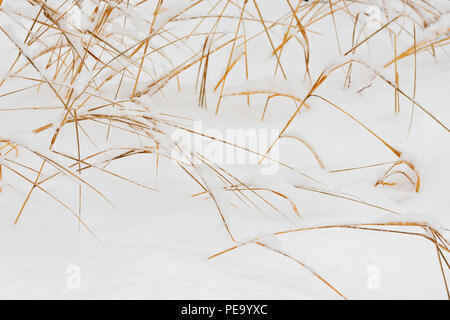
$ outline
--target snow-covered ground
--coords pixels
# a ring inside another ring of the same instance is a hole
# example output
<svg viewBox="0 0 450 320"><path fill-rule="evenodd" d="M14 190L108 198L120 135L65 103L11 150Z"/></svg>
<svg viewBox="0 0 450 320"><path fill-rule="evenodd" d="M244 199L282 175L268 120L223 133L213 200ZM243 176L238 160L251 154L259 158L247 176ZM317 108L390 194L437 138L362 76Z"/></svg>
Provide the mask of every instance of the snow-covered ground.
<svg viewBox="0 0 450 320"><path fill-rule="evenodd" d="M0 74L7 79L0 89L0 163L3 173L0 198L0 298L137 299L341 299L336 290L349 299L448 298L439 261L449 279L450 272L431 239L439 234L449 240L450 122L449 98L450 68L448 45L450 7L447 1L435 1L436 16L425 17L431 25L416 30L416 43L445 39L432 48L405 57L384 68L395 56L393 32L397 33L397 56L414 45L413 28L409 18L401 17L373 37L359 47L353 56L343 54L402 12L421 22L420 17L399 1L389 1L386 11L371 11L387 1L334 1L335 16L327 15L306 27L311 82L305 75L304 40L294 18L290 35L296 35L286 46L280 59L287 81L282 74L252 0L247 3L245 26L248 43L248 81L243 57L236 63L226 80L217 116L216 109L221 88L213 89L226 71L232 45L235 49L233 60L244 52L242 37L209 56L205 104L199 107L199 89L196 85L198 63L171 79L160 91L145 90L146 86L179 65L189 65L188 57L202 52L206 34L160 50L174 65L152 55L146 61L137 90L145 94L129 100L135 84L134 76L118 78L95 91L93 83L88 92L97 95L84 104L82 98L74 103L79 117L97 116L93 121L80 121L88 135L77 131L74 121L57 130L67 112L46 81L28 90L12 92L37 84L28 78L52 79L53 69L39 73L28 64L24 55L34 57L47 47L68 40L50 36L27 48L22 44L31 25L41 6L4 0L0 14ZM178 15L191 1L165 1L153 28L165 31L151 39L150 49L165 45L174 34L187 34L198 25L197 16L218 14L227 1L201 1L199 6ZM194 135L179 127L200 131L224 139L231 129L243 129L258 141L237 144L261 153L241 163L220 160L237 149ZM222 20L211 49L234 38L243 0L225 10L232 18ZM269 27L274 20L290 23L287 1L258 0L259 10ZM178 154L174 140L188 148L195 141L212 161L198 159L190 167ZM131 10L137 39L144 39L149 27L136 16L151 20L156 1L149 1L147 11ZM138 128L109 120L121 116L155 126L150 140ZM329 76L295 116L296 109L323 71ZM85 69L72 85L74 96L80 93L94 73ZM269 30L275 48L281 44L288 25L280 25ZM50 81L66 102L72 100L60 83L71 84L62 75ZM162 155L141 153L109 161L129 149L155 151L155 140ZM292 121L271 152L269 159L257 164L292 116ZM366 26L359 39L352 39L354 22L348 13L361 13L357 30ZM395 83L395 67L399 75L399 112L395 112L395 90L387 81ZM366 64L353 63L349 88L346 80L349 65L330 71L351 58ZM382 180L387 184L374 186L394 163L404 160L391 170L402 171ZM419 223L427 227L378 225L388 222ZM77 173L79 154L92 167ZM198 32L210 32L215 20L205 20ZM322 226L346 226L273 234L283 231ZM19 43L23 53L13 71L8 73L19 52L14 42ZM37 59L37 69L45 69L49 54ZM323 1L311 10L329 11L329 1ZM85 43L73 36L74 46L84 53ZM109 28L120 37L121 19ZM445 241L440 240L441 251L449 262ZM379 13L380 20L368 25L366 20ZM31 132L50 123L54 126L35 134ZM117 105L96 109L107 101L114 101ZM30 192L32 184L51 177ZM112 61L112 73L123 61ZM109 152L90 158L94 153L111 148ZM56 132L58 136L50 152L49 145ZM305 8L297 15L308 21ZM400 231L407 233L375 231L367 228ZM274 93L264 114L267 96ZM216 254L236 246L233 250L208 259ZM105 64L113 56L101 56ZM295 10L298 1L289 0ZM106 80L107 71L97 77ZM17 144L18 155L10 148ZM425 7L425 1L412 1ZM415 112L410 129L411 110ZM98 1L86 1L86 7ZM76 218L79 213L85 226Z"/></svg>

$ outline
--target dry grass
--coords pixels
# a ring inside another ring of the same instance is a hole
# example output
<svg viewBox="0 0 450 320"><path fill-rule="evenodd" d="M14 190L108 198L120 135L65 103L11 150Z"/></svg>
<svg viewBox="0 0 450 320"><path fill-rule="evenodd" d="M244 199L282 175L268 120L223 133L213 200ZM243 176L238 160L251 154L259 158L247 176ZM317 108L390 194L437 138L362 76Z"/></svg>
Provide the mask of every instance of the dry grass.
<svg viewBox="0 0 450 320"><path fill-rule="evenodd" d="M288 213L276 207L266 195L270 193L288 202L297 218L302 217L294 199L279 191L247 183L201 155L193 152L170 140L170 130L177 129L215 140L180 123L178 115L157 113L144 96L165 96L166 87L182 88L184 83L196 83L199 107L208 108L208 97L218 95L214 113L218 114L229 96L242 96L250 107L252 95L263 95L267 98L261 120L266 118L266 109L273 98L285 99L295 105L295 110L282 128L280 134L265 154L237 145L233 146L258 155L262 161L277 161L268 157L274 145L284 138L294 139L309 150L321 169L325 170L323 162L312 145L303 139L286 132L303 108L314 108L314 100L320 100L348 117L393 153L395 160L373 166L392 165L374 185L394 186L393 176L403 176L420 192L420 175L413 163L401 159L401 152L388 143L389 137L381 137L366 124L326 97L315 93L336 70L345 70L344 87L350 87L355 64L363 65L394 90L394 113L400 112L400 97L410 100L412 106L424 112L448 134L448 126L415 99L416 74L414 78L414 93L411 97L401 85L397 62L422 54L431 54L449 44L448 31L435 34L433 39L417 42L415 29L422 30L440 18L441 12L426 1L403 1L406 10L375 30L368 30L361 17L364 13L351 10L359 2L349 0L310 1L282 0L287 9L285 14L275 21L266 18L260 1L203 0L187 1L175 8L166 5L166 1L97 0L57 1L29 0L27 6L34 7L35 17L10 9L7 1L0 0L1 11L17 22L11 27L0 26L0 31L17 49L17 57L11 63L8 74L0 83L2 98L48 87L58 102L57 106L10 108L8 112L49 110L58 109L62 114L58 121L49 120L37 128L28 128L34 136L52 135L45 148L35 148L8 137L0 137L0 178L5 186L16 188L8 183L10 175L25 181L29 186L14 223L20 222L33 193L39 190L58 203L74 216L79 225L95 235L83 220L82 209L83 189L90 189L114 208L113 203L96 187L83 178L82 173L88 170L97 170L103 173L153 191L154 187L144 185L105 168L112 162L138 155L151 156L156 163L157 177L160 158L175 161L200 189L194 196L205 196L213 201L231 240L236 245L210 258L249 244L255 244L288 258L305 268L341 297L346 296L300 260L269 246L257 238L244 243L239 242L209 181L198 167L199 162L223 183L223 192L231 192L239 203L254 207L263 214L272 211L295 224ZM248 47L258 39L263 39L272 50L273 76L289 79L290 66L283 59L283 53L294 50L303 57L304 81L311 89L302 97L265 88L226 93L227 85L237 77L245 80L251 77L249 65L255 52ZM331 225L314 228L285 230L273 236L319 229L342 228L396 233L418 236L432 242L435 247L446 290L449 295L445 272L449 267L445 254L449 252L448 243L442 233L423 222L412 223L399 220L394 223L351 225ZM341 61L320 72L316 80L312 81L310 35L315 33L313 26L325 19L332 19L338 54L343 55ZM382 33L393 39L393 57L386 57L385 69L394 64L393 81L358 56L357 51ZM80 185L77 194L78 206L74 209L46 189L44 184L62 175L68 176ZM112 131L138 138L144 147L100 148L100 140L111 138ZM340 31L335 19L338 13L347 15L354 23L351 48L342 48ZM397 215L401 213L342 194L301 186L295 188L357 203ZM73 145L75 157L54 148L63 132L72 132L73 140L64 142ZM224 72L213 74L209 69L214 58L221 55L227 57ZM83 4L84 25L79 26L71 20L72 14ZM179 148L190 161L185 162L171 158L170 148ZM410 38L411 48L398 53L397 38ZM20 156L28 152L40 165L31 165ZM130 32L129 27L135 21L145 29L138 33ZM90 133L93 126L104 131L106 136L100 138ZM9 90L8 84L19 79L25 86ZM282 166L312 180L316 180L280 161ZM154 13L148 16L138 14L143 7ZM207 10L208 15L199 15L196 10L200 7ZM249 24L260 29L255 33L248 33ZM362 169L350 168L329 173ZM422 228L423 233L408 231ZM48 167L55 171L49 175ZM414 125L412 114L410 128ZM94 147L97 151L87 154Z"/></svg>

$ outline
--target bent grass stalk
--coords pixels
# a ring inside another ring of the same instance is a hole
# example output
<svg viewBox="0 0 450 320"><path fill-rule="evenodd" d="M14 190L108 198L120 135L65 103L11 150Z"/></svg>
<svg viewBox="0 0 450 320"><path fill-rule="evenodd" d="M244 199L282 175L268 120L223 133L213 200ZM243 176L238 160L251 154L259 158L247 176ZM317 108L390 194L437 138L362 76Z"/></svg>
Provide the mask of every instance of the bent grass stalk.
<svg viewBox="0 0 450 320"><path fill-rule="evenodd" d="M353 1L282 1L286 12L277 19L267 17L263 1L212 1L198 0L189 2L173 11L164 0L152 1L91 1L96 5L85 13L90 26L75 26L68 19L77 4L64 1L55 6L48 1L34 0L26 4L35 11L32 15L2 6L5 2L0 0L0 11L12 18L13 27L25 32L22 40L4 25L0 26L0 32L17 48L17 54L8 69L8 74L0 80L0 88L10 91L0 93L0 99L25 95L35 89L43 91L47 87L56 100L43 106L0 108L7 113L53 111L62 113L57 120L48 119L36 128L28 128L35 136L52 135L46 151L13 141L10 137L0 137L0 193L13 182L5 181L11 175L28 185L14 221L19 224L31 206L30 200L36 192L42 193L71 213L75 218L79 229L83 228L100 241L84 221L82 214L84 190L90 190L113 208L117 208L101 189L93 186L84 172L94 170L153 192L157 190L108 167L113 163L148 156L155 161L155 187L160 174L160 160L172 161L194 182L193 197L204 197L212 202L231 242L234 246L211 257L216 257L245 245L252 244L295 262L342 298L347 298L327 280L312 269L304 261L271 246L258 238L242 243L219 198L218 192L227 192L235 198L227 204L239 210L239 203L254 209L269 218L273 212L296 227L299 218L304 219L296 199L280 190L250 183L206 157L170 140L170 130L178 130L259 156L261 161L271 161L321 187L292 185L299 192L312 192L401 217L401 213L379 204L368 202L353 195L328 191L319 179L285 162L268 156L274 145L284 139L294 140L302 148L306 147L324 173L341 173L379 166L391 165L375 185L393 185L397 176L407 180L419 193L421 180L413 162L401 159L401 151L391 146L391 137L379 135L365 123L316 90L327 85L327 80L334 71L346 67L344 87L350 87L357 64L364 66L393 89L395 94L394 111L400 113L400 96L412 103L412 111L418 107L448 134L449 127L416 99L417 74L417 55L427 53L434 55L450 43L445 30L424 41L416 38L416 28L423 30L441 17L441 12L428 2L401 1L417 15L401 12L385 24L361 40L366 31L359 13L353 11ZM178 91L186 88L185 82L194 83L199 106L206 109L210 100L217 98L216 115L229 96L244 96L246 105L252 106L251 96L258 94L267 95L261 119L266 121L268 105L275 98L288 99L294 103L295 110L281 129L279 136L265 153L197 132L181 122L182 117L169 111L159 112L144 98L158 95L168 101L167 89L175 82ZM321 158L307 139L287 132L303 107L313 109L317 100L335 109L366 131L395 155L395 160L358 167L327 171ZM225 86L236 78L253 79L252 59L260 53L253 47L257 39L264 39L274 65L273 76L290 80L291 72L304 68L303 79L313 85L304 97L265 88L226 93ZM293 233L332 228L385 232L420 237L432 242L435 248L447 295L449 290L445 273L449 266L446 256L449 244L440 231L423 222L398 221L389 223L333 225L285 230L272 235L276 237ZM331 21L339 55L342 51L347 60L322 71L312 69L311 60L314 54L310 35L321 36L314 26L327 20ZM358 48L370 44L375 36L380 35L385 31L394 36L394 57L385 60L384 69L394 65L393 81L355 55ZM46 184L65 175L78 184L76 210L46 188ZM414 84L412 97L400 87L399 61L414 55ZM351 48L345 52L343 40L347 35L337 26L337 14L348 15L352 20L353 26ZM104 136L109 143L116 134L139 140L141 146L103 147ZM414 44L405 50L398 50L397 43L404 34L403 19L413 23L413 33L407 32ZM144 35L126 31L133 19L145 26ZM226 58L225 70L217 74L212 66L219 55ZM190 160L186 162L172 158L168 145L181 151ZM212 188L208 176L203 170L215 176L223 185L219 188ZM30 154L39 165L31 164L19 155L19 150ZM285 212L271 198L280 198L292 208ZM285 56L293 52L300 57L294 67ZM72 153L59 150L57 141L72 146ZM148 20L135 13L146 8L150 12ZM23 83L23 87L8 87L14 81ZM119 19L122 32L112 28ZM194 9L205 8L206 14L198 14ZM99 128L104 134L100 140L95 133ZM413 232L411 228L421 228L425 233ZM189 71L197 66L193 78ZM225 20L233 26L226 30ZM411 129L413 118L412 112L408 133ZM310 79L318 74L315 83Z"/></svg>

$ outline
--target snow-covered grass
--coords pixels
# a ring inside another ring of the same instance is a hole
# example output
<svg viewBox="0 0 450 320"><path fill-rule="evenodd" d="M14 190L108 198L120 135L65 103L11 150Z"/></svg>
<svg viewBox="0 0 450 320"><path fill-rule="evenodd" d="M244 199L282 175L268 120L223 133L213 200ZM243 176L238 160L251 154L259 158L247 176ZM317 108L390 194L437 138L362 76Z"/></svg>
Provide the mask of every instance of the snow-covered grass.
<svg viewBox="0 0 450 320"><path fill-rule="evenodd" d="M260 0L237 1L113 0L49 1L37 0L18 2L0 0L0 244L0 297L13 298L448 298L449 257L449 129L450 113L448 109L450 6L446 0L336 1Z"/></svg>

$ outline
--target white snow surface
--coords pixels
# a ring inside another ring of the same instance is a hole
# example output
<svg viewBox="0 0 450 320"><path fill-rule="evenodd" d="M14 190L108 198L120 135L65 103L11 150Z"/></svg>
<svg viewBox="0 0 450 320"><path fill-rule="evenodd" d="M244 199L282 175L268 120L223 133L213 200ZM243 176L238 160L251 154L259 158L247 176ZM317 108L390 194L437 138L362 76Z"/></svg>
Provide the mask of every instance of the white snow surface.
<svg viewBox="0 0 450 320"><path fill-rule="evenodd" d="M340 172L332 171L395 161L399 159L375 137L349 117L317 97L309 98L286 132L310 144L325 166L322 170L307 146L294 139L280 139L279 160L298 171L280 166L275 175L262 176L257 164L224 166L235 176L250 185L274 190L288 197L292 203L270 191L260 192L288 218L260 200L258 204L265 213L239 203L231 192L224 192L220 181L205 164L197 166L216 201L203 195L191 197L204 191L170 159L160 157L156 176L156 156L141 154L111 163L105 169L157 190L153 191L98 170L85 170L79 177L90 184L91 189L77 179L76 167L46 183L45 188L78 212L78 189L82 190L82 218L95 234L96 240L74 217L72 213L39 189L34 190L17 224L15 220L32 185L15 176L5 167L0 187L0 298L124 299L341 299L338 295L300 264L255 243L256 239L268 247L288 254L322 276L349 299L447 299L435 246L423 237L385 232L338 228L303 231L277 235L272 233L291 229L332 225L395 222L426 222L449 240L450 216L450 136L446 130L416 106L411 131L408 135L412 102L400 96L400 113L394 115L394 89L363 66L354 64L350 88L343 88L347 67L328 72L332 67L349 61L338 50L331 17L327 17L308 31L311 53L310 69L313 83L323 71L330 76L315 93L338 105L402 153L401 159L413 163L421 179L420 191L416 193L413 186L400 176L394 177L395 186L374 186L391 164ZM219 114L214 114L219 92L212 90L225 70L230 51L210 63L210 86L207 96L207 109L198 107L198 93L194 91L197 68L181 80L181 91L177 87L175 78L161 93L139 98L146 110L97 110L96 114L137 117L145 112L148 116L192 125L191 119L202 121L203 127L223 130L234 128L269 130L282 129L312 85L304 76L303 51L297 42L296 53L283 52L282 63L288 67L286 81L279 70L275 78L276 61L270 54L272 49L262 33L261 41L249 42L249 51L256 52L250 64L250 79L246 80L243 66L227 81ZM3 94L30 84L9 76L11 87L0 87L0 138L23 146L17 157L12 151L7 158L16 162L23 157L38 170L42 162L33 151L57 161L66 159L48 151L51 139L65 112L51 90L46 86L7 96ZM416 100L448 127L450 123L449 95L450 63L447 47L437 48L434 57L427 50L417 55L417 79ZM352 59L362 59L390 78L394 79L394 65L382 69L393 57L392 41L386 31L373 38L370 51L363 45ZM106 130L85 126L88 132L119 155L125 146L150 147L135 137L126 139L113 129L107 142ZM413 95L414 55L397 61L401 87L406 94ZM335 16L343 53L351 48L353 22L339 10ZM0 34L0 75L5 74L19 52L5 35ZM77 143L71 128L62 131L53 149L77 158ZM448 32L449 15L441 2L443 16L417 36L422 41ZM188 5L181 1L172 1L175 5L155 21L155 30L179 14ZM261 4L263 13L276 19L289 11L265 0ZM298 98L297 104L285 96L271 99L261 123L267 93L278 92ZM155 137L160 140L162 153L170 154L171 143L162 134ZM73 86L79 94L86 85L90 74L83 74ZM59 171L54 165L46 162L41 177L49 177ZM408 49L412 42L407 36L398 40L398 53ZM237 242L231 241L217 208L217 202ZM37 136L30 131L52 122L55 127ZM49 106L60 107L56 109L12 111L8 109ZM231 95L249 91L263 91L252 96L248 107L245 96ZM101 169L109 157L101 155L91 163ZM73 270L79 270L80 288L72 288ZM97 150L84 136L85 156ZM261 25L247 22L249 32L264 32ZM321 190L361 201L351 201L311 190ZM15 166L33 180L37 173ZM208 257L237 245L235 249L212 259ZM424 233L421 228L397 228L403 231ZM360 202L383 207L402 214L398 215ZM135 82L126 79L124 86L131 89ZM13 167L2 154L0 163ZM272 33L278 45L283 35ZM106 202L95 190L100 191L115 207ZM243 49L237 48L234 57L240 57ZM21 34L13 37L22 43ZM118 33L122 24L113 26ZM228 32L236 32L233 23ZM34 78L40 75L28 69ZM293 203L301 216L294 212ZM163 50L170 55L170 47ZM188 11L187 18L195 15Z"/></svg>

